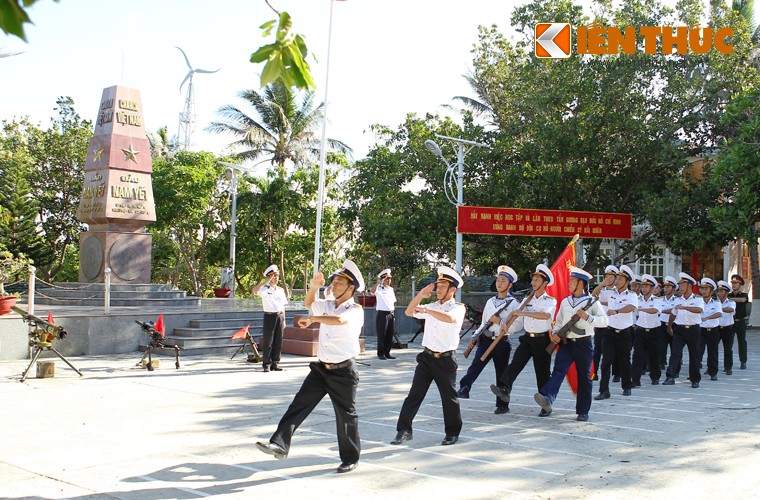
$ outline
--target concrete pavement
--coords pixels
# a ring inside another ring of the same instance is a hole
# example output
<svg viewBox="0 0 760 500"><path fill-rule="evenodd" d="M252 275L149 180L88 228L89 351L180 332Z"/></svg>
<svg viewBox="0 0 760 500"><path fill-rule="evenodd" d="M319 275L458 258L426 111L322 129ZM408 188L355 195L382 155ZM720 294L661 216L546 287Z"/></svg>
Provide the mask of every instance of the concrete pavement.
<svg viewBox="0 0 760 500"><path fill-rule="evenodd" d="M57 359L55 379L30 378L19 384L20 375L29 360L0 361L0 498L150 499L237 498L454 498L459 499L528 498L757 498L760 482L756 469L760 450L760 332L752 330L748 368L712 381L704 377L700 389L692 389L682 376L675 386L644 386L625 398L618 384L612 384L612 399L593 403L589 423L575 422L574 399L566 385L559 394L551 418L537 418L539 407L534 403L535 379L530 365L516 380L510 414L494 415L493 370L489 365L473 387L470 399L461 401L464 426L459 443L444 448L442 414L438 393L433 385L415 421L414 441L391 447L398 412L410 386L419 342L396 352L397 360L376 360L372 343L361 357L358 405L363 452L358 469L348 474L335 474L338 458L333 410L326 397L295 435L289 459L279 461L256 450L254 442L268 439L306 374L310 358L286 356L282 364L286 371L265 373L239 356L232 360L225 356L182 359L182 369L174 370L173 358L161 357L161 367L152 373L134 366L142 353L69 358L85 374L82 378ZM459 352L459 379L469 365Z"/></svg>

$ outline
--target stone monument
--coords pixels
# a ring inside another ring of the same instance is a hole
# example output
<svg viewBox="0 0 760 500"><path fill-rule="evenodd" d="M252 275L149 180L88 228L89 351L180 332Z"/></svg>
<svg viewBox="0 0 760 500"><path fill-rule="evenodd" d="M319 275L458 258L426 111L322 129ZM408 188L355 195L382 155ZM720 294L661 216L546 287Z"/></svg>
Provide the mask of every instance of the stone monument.
<svg viewBox="0 0 760 500"><path fill-rule="evenodd" d="M111 282L116 283L151 283L151 235L143 230L147 224L156 220L151 178L152 166L150 145L145 133L140 95L139 91L121 86L115 86L104 89L97 118L94 135L90 141L85 166L85 177L77 218L88 225L90 230L80 233L80 263L79 282L104 282L104 269L112 269Z"/></svg>

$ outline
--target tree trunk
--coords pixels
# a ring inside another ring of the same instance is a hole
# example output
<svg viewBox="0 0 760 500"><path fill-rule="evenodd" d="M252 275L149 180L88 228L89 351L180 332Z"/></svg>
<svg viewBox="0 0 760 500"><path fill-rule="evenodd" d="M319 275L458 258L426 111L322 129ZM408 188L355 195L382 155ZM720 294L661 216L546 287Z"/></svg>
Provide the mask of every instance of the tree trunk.
<svg viewBox="0 0 760 500"><path fill-rule="evenodd" d="M752 299L760 299L760 276L759 249L760 245L758 242L757 234L753 239L747 241L749 249L752 279L751 281L752 285Z"/></svg>

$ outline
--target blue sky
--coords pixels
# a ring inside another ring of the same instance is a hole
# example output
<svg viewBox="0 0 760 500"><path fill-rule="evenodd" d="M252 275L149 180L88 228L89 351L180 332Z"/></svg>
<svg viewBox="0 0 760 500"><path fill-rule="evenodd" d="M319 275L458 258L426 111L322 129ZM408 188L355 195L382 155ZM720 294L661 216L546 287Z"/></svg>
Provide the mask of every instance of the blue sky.
<svg viewBox="0 0 760 500"><path fill-rule="evenodd" d="M166 124L171 135L177 134L178 116L185 98L178 89L188 70L177 46L183 47L194 67L211 70L220 68L219 73L195 77L197 124L194 148L222 153L231 138L207 133L202 129L217 118L215 111L225 104L243 105L236 94L243 89L258 88L260 66L249 63L250 54L263 43L258 26L276 15L260 0L41 0L29 10L35 25L27 28L30 43L22 55L0 59L0 120L29 115L33 121L48 125L57 96L70 95L80 116L94 120L103 88L118 84L141 90L146 128L153 131ZM355 151L355 158L362 158L375 140L367 128L376 122L396 128L407 113L446 112L440 105L449 104L454 95L472 95L462 75L469 72L478 25L497 24L503 33L509 33L509 17L515 6L526 2L495 0L351 0L335 2L328 96L329 136L347 142ZM320 102L324 96L330 0L269 0L277 8L292 14L295 31L303 34L319 62L311 61ZM0 48L19 47L17 39L0 35Z"/></svg>

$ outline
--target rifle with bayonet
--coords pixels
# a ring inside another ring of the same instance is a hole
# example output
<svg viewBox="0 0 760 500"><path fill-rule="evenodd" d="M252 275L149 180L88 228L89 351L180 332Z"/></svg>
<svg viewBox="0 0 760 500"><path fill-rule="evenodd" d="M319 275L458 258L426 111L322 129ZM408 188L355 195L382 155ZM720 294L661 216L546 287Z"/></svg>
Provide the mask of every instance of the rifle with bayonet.
<svg viewBox="0 0 760 500"><path fill-rule="evenodd" d="M485 331L489 329L494 323L489 317L489 320L479 329L475 333L469 342L466 348L463 353L464 358L468 358L470 354L475 347L479 342L480 335ZM492 316L499 316L512 302L513 298L510 300L494 313Z"/></svg>
<svg viewBox="0 0 760 500"><path fill-rule="evenodd" d="M504 326L500 330L499 336L495 338L493 342L481 357L481 361L486 361L496 346L502 339L506 334L509 328L514 322L517 318L515 312L523 311L524 309L530 302L534 297L536 292L534 289L528 296L524 302L517 311L513 312L506 322Z"/></svg>
<svg viewBox="0 0 760 500"><path fill-rule="evenodd" d="M578 331L573 330L574 325L581 319L577 312L575 312L568 322L563 325L556 333L555 335L562 339L566 338L570 330L577 332ZM585 306L579 309L585 312L589 309L598 301L598 297L592 295L588 300ZM546 348L546 352L551 355L554 351L556 346L552 341Z"/></svg>

